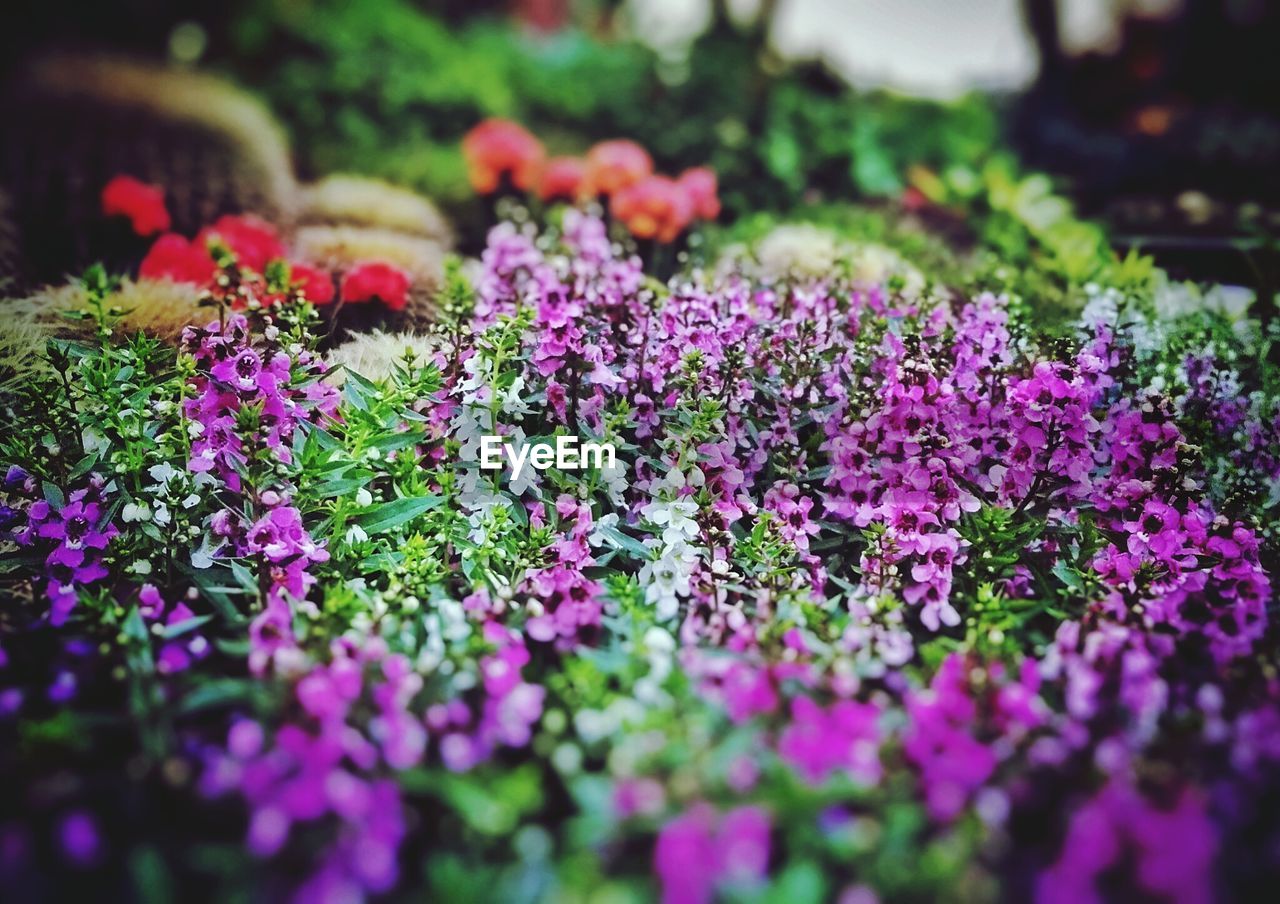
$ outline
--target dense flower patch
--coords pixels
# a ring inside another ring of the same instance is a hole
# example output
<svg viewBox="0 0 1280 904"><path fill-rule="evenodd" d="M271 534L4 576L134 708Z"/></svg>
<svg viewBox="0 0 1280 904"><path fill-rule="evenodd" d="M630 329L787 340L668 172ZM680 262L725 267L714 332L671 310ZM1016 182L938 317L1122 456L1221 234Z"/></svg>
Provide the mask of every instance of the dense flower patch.
<svg viewBox="0 0 1280 904"><path fill-rule="evenodd" d="M47 375L8 393L4 529L10 539L0 676L6 782L0 866L12 888L39 890L84 880L134 889L144 873L179 888L311 901L355 900L398 889L458 898L659 897L664 900L1204 900L1256 894L1279 874L1280 708L1271 581L1280 425L1273 378L1228 350L1265 341L1256 327L1205 314L1161 318L1156 296L1129 301L1099 289L1072 336L1043 338L1005 297L929 289L900 275L866 282L839 265L815 275L745 266L654 281L594 217L568 209L553 229L498 224L477 266L452 269L435 331L411 342L383 336L379 373L342 373L326 365L309 293L269 297L274 246L251 261L262 234L243 221L211 227L234 256L208 291L217 313L175 348L113 330L111 280L90 273L94 339L51 343ZM482 471L481 438L496 433L515 446L569 436L614 444L615 467ZM383 299L385 273L344 279Z"/></svg>

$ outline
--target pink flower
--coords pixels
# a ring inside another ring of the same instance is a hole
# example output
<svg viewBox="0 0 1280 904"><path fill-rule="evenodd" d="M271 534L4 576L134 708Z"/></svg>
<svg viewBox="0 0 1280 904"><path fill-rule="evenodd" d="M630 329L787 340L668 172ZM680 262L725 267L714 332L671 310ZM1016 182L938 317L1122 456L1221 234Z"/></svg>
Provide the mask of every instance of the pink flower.
<svg viewBox="0 0 1280 904"><path fill-rule="evenodd" d="M758 806L739 807L720 816L707 804L701 802L665 825L659 833L655 849L654 867L661 883L663 904L710 904L718 886L750 886L761 882L767 874L770 846L771 824L769 814Z"/></svg>
<svg viewBox="0 0 1280 904"><path fill-rule="evenodd" d="M722 693L730 718L736 723L742 723L760 713L770 713L777 707L778 699L773 680L767 668L753 666L744 662L735 662L723 677Z"/></svg>
<svg viewBox="0 0 1280 904"><path fill-rule="evenodd" d="M692 202L694 216L706 220L714 220L720 215L721 207L717 192L717 177L715 171L706 166L686 169L677 180Z"/></svg>
<svg viewBox="0 0 1280 904"><path fill-rule="evenodd" d="M655 175L646 177L617 191L611 196L610 213L625 225L634 236L640 239L654 239L661 243L671 243L692 221L693 209L688 193L680 184L665 176Z"/></svg>
<svg viewBox="0 0 1280 904"><path fill-rule="evenodd" d="M538 194L543 201L564 200L574 202L581 198L586 184L587 170L586 162L580 158L570 157L556 157L548 161L541 174L538 187Z"/></svg>
<svg viewBox="0 0 1280 904"><path fill-rule="evenodd" d="M165 206L163 189L159 185L148 184L130 176L120 175L109 181L103 190L101 200L103 213L107 216L123 216L128 218L135 233L140 236L147 236L167 231L171 224L171 218Z"/></svg>
<svg viewBox="0 0 1280 904"><path fill-rule="evenodd" d="M935 676L928 690L911 694L906 701L910 723L904 735L904 749L907 759L919 769L927 806L931 816L940 822L950 822L958 816L967 804L971 795L987 782L996 768L997 758L990 748L970 734L976 707L968 691L965 660L959 654L952 654L944 662Z"/></svg>
<svg viewBox="0 0 1280 904"><path fill-rule="evenodd" d="M371 261L357 264L345 273L342 279L340 290L343 301L349 303L362 303L379 300L393 311L403 310L407 305L411 279L406 272L392 264L378 261Z"/></svg>
<svg viewBox="0 0 1280 904"><path fill-rule="evenodd" d="M588 195L611 195L640 181L653 173L653 162L647 151L637 143L629 140L611 140L598 143L590 149L586 157Z"/></svg>
<svg viewBox="0 0 1280 904"><path fill-rule="evenodd" d="M497 191L504 177L510 177L513 186L522 191L534 189L545 154L542 144L529 132L517 123L500 119L487 119L476 126L464 137L462 148L471 184L478 193L487 195Z"/></svg>
<svg viewBox="0 0 1280 904"><path fill-rule="evenodd" d="M879 780L881 769L879 754L881 731L879 727L880 709L874 704L840 700L825 710L807 696L794 699L792 706L792 722L783 731L778 742L778 752L782 759L792 765L812 784L822 784L832 772L845 772L862 784L874 784Z"/></svg>

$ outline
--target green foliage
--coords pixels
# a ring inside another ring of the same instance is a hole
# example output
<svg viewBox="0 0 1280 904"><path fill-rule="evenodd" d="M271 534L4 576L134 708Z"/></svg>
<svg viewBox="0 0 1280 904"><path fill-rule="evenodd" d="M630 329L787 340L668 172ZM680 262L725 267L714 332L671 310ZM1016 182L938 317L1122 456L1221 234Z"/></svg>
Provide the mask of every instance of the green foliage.
<svg viewBox="0 0 1280 904"><path fill-rule="evenodd" d="M676 66L639 42L602 40L572 29L549 37L529 37L511 23L479 19L451 27L402 0L368 0L357 5L325 0L303 6L282 2L258 4L240 14L231 30L235 53L224 62L234 74L262 90L293 133L296 147L314 170L354 169L403 182L455 207L471 197L457 146L466 130L490 115L517 119L545 140L553 153L581 153L595 140L634 137L651 150L660 167L672 170L709 163L720 174L723 201L732 215L760 209L787 209L810 190L834 199L892 197L902 190L908 165L976 165L997 139L997 120L988 103L975 96L947 105L884 93L858 94L817 66L765 68L755 44L731 32L713 30L698 40Z"/></svg>

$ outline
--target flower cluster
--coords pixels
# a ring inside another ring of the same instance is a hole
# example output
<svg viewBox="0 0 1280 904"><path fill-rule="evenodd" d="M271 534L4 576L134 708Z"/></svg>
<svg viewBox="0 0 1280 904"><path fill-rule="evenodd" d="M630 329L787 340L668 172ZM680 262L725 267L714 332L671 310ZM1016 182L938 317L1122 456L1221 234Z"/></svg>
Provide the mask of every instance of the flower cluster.
<svg viewBox="0 0 1280 904"><path fill-rule="evenodd" d="M30 504L26 511L26 527L16 535L17 542L24 546L51 547L44 558L50 624L57 626L63 623L76 603L79 589L105 578L110 574L104 564L103 555L111 540L118 533L102 503L103 480L94 476L86 487L74 490L64 499L56 489ZM11 469L10 478L18 478Z"/></svg>
<svg viewBox="0 0 1280 904"><path fill-rule="evenodd" d="M721 215L716 173L708 167L692 167L675 179L655 172L652 157L639 143L624 139L606 140L595 145L582 157L554 157L548 160L542 144L521 125L505 120L488 119L473 128L465 137L462 148L472 186L481 195L492 195L505 185L520 192L535 194L543 202L565 201L572 204L596 198L603 202L614 219L623 224L634 238L668 244L676 241L694 221L714 221Z"/></svg>
<svg viewBox="0 0 1280 904"><path fill-rule="evenodd" d="M1270 450L1275 409L1264 384L1233 405L1225 351L1177 356L1177 381L1162 378L1144 321L1088 316L1066 336L1045 338L1000 294L953 295L847 268L689 271L661 284L588 212L570 207L546 230L500 222L475 266L450 271L438 325L420 337L365 336L339 388L317 345L312 301L262 275L289 250L256 222L219 222L207 247L230 249L243 266L215 268L246 304L186 333L176 350L112 330L109 285L99 284L95 340L51 344L43 382L6 400L19 429L5 439L4 523L21 584L11 619L27 633L0 646L0 725L26 738L0 757L33 820L0 823L5 869L33 887L49 873L46 850L88 876L157 836L130 823L137 801L26 779L44 767L25 751L59 741L64 723L105 733L93 707L124 707L138 736L102 745L95 768L163 777L163 789L129 777L129 793L185 804L171 834L175 882L193 891L262 889L301 901L362 900L388 893L587 896L615 891L691 904L742 897L930 900L955 894L1025 900L1207 899L1273 880L1280 746L1266 483L1275 459L1246 463L1219 431ZM616 200L643 165L635 147L604 145L579 168L555 161L538 171L529 137L491 127L475 139L478 175L533 184L536 172L593 179ZM609 445L617 457L571 469L486 470L478 452L487 435L518 449L570 437ZM192 852L210 843L194 813L243 837L243 856L215 878ZM395 275L370 269L340 291L391 300Z"/></svg>
<svg viewBox="0 0 1280 904"><path fill-rule="evenodd" d="M379 302L394 312L406 308L413 278L400 267L383 260L359 261L338 275L332 273L292 252L276 227L252 215L223 215L191 238L169 231L172 222L163 201L163 189L122 175L110 180L102 193L103 215L128 217L137 236L158 234L138 266L140 278L189 283L207 290L214 299L238 310L250 305L267 307L278 304L291 293L317 306Z"/></svg>

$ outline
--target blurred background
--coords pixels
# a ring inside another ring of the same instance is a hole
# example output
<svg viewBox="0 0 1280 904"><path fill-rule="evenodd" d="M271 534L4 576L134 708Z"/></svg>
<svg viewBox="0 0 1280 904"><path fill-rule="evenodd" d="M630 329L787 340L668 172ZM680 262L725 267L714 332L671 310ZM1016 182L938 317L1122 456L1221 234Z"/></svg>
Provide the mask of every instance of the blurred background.
<svg viewBox="0 0 1280 904"><path fill-rule="evenodd" d="M403 0L232 0L225 2L20 0L7 6L10 25L1 32L6 125L0 181L1 255L11 279L51 278L81 260L90 246L97 187L110 169L149 176L176 194L175 225L193 227L228 209L259 209L283 223L306 209L295 189L338 171L378 177L426 195L454 221L463 249L479 241L479 225L459 149L461 135L486 116L522 121L557 153L579 153L599 138L640 137L666 170L708 163L718 171L727 222L742 214L848 202L928 208L961 246L970 232L1000 247L1002 218L1015 217L1057 256L1091 236L1051 234L1062 196L1122 251L1137 247L1179 276L1240 282L1264 278L1280 227L1280 97L1273 50L1280 42L1280 5L1260 0Z"/></svg>

